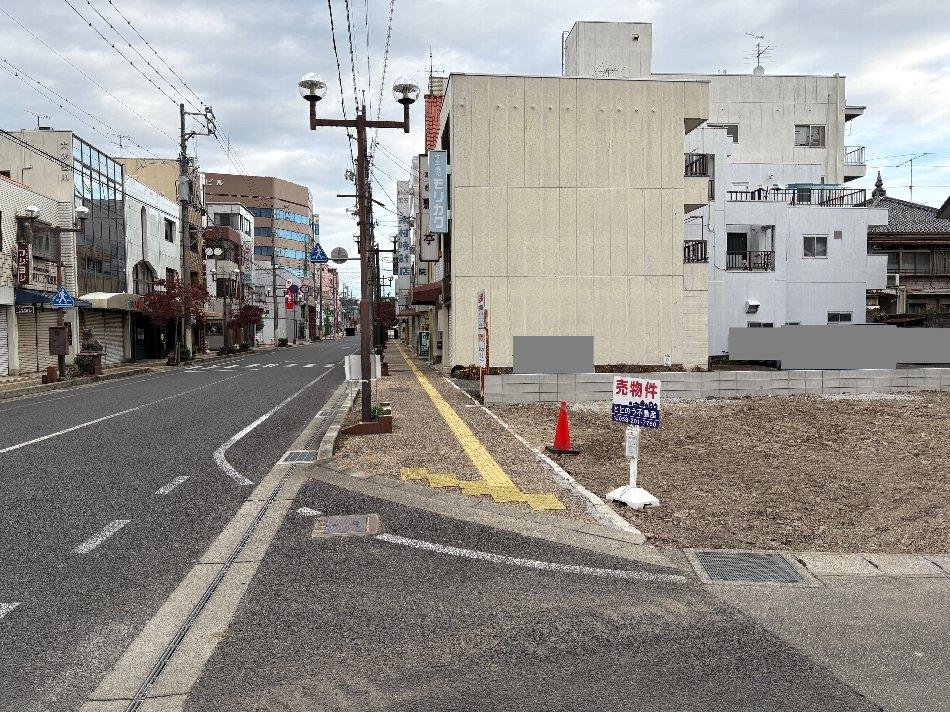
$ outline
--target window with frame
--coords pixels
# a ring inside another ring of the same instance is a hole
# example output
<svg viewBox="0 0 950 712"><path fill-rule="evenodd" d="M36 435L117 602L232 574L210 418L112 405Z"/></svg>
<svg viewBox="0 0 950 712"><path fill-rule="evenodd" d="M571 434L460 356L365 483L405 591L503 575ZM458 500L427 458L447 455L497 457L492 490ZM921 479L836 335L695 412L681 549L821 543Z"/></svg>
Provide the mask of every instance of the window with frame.
<svg viewBox="0 0 950 712"><path fill-rule="evenodd" d="M164 237L167 242L174 242L175 232L175 223L171 220L167 218L164 218Z"/></svg>
<svg viewBox="0 0 950 712"><path fill-rule="evenodd" d="M739 124L711 123L707 125L711 128L718 128L725 129L727 134L731 139L733 143L737 143L739 139Z"/></svg>
<svg viewBox="0 0 950 712"><path fill-rule="evenodd" d="M830 324L851 323L852 319L852 312L827 312L827 323Z"/></svg>
<svg viewBox="0 0 950 712"><path fill-rule="evenodd" d="M930 274L930 258L931 254L929 250L905 251L900 252L900 272L906 274Z"/></svg>
<svg viewBox="0 0 950 712"><path fill-rule="evenodd" d="M800 147L825 147L825 125L809 124L805 125L795 125L795 146Z"/></svg>
<svg viewBox="0 0 950 712"><path fill-rule="evenodd" d="M805 235L803 238L803 256L807 258L823 257L827 257L827 245L828 235Z"/></svg>
<svg viewBox="0 0 950 712"><path fill-rule="evenodd" d="M763 322L751 321L747 323L747 327L752 328L774 328L774 323L770 322Z"/></svg>

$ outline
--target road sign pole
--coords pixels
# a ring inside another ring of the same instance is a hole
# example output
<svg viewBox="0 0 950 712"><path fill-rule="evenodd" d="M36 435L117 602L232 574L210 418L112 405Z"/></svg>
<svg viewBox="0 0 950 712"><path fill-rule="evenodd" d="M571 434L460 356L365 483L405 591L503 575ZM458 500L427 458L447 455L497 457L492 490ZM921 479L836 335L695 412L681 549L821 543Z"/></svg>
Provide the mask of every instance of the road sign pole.
<svg viewBox="0 0 950 712"><path fill-rule="evenodd" d="M61 380L65 379L66 375L65 358L64 354L57 354L58 375ZM57 262L57 275L58 291L63 289L63 264L61 260ZM61 328L65 326L65 308L57 308L57 327Z"/></svg>

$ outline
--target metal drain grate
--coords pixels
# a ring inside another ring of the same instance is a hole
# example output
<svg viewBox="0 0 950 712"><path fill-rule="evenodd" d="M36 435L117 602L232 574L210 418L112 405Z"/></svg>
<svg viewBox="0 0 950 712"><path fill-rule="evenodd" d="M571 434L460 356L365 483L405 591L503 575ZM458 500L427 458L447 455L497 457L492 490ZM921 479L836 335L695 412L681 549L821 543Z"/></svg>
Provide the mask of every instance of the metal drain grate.
<svg viewBox="0 0 950 712"><path fill-rule="evenodd" d="M284 463L304 463L315 462L315 452L308 450L301 450L299 451L290 451L285 454L281 461Z"/></svg>
<svg viewBox="0 0 950 712"><path fill-rule="evenodd" d="M380 532L380 518L378 514L370 514L330 516L318 519L315 523L313 534L313 538L356 536L371 536Z"/></svg>
<svg viewBox="0 0 950 712"><path fill-rule="evenodd" d="M698 550L693 553L697 562L712 581L743 582L804 583L805 579L785 557L778 553Z"/></svg>

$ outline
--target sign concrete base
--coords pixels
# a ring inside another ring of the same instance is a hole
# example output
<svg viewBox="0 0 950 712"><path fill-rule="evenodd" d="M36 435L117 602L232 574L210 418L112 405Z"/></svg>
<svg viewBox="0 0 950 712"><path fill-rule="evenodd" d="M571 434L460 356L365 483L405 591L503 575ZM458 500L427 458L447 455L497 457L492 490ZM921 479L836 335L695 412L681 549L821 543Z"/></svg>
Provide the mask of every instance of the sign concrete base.
<svg viewBox="0 0 950 712"><path fill-rule="evenodd" d="M608 500L622 503L634 509L641 509L648 506L660 506L659 500L643 488L631 485L624 485L606 494Z"/></svg>

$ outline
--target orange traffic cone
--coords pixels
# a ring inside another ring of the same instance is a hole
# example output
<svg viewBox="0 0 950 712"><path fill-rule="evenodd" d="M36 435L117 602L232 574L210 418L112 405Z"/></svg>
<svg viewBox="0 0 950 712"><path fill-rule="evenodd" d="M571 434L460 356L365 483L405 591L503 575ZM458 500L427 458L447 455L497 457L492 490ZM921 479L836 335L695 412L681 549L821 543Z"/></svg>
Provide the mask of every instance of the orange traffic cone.
<svg viewBox="0 0 950 712"><path fill-rule="evenodd" d="M571 447L570 429L567 411L567 406L565 401L561 401L554 436L553 446L546 446L547 450L555 454L564 455L568 454L573 455L579 454L579 451Z"/></svg>

